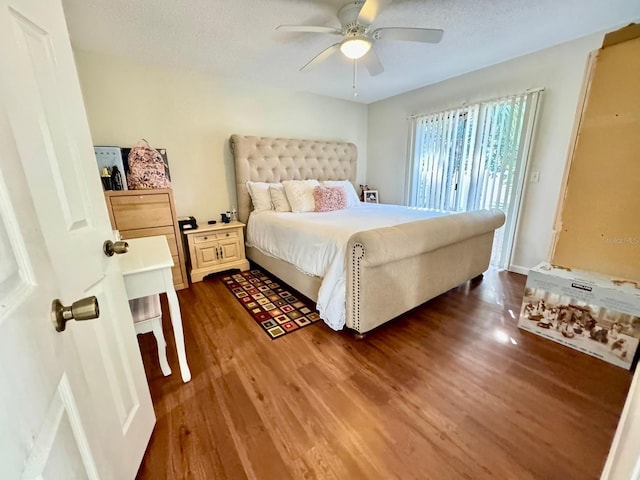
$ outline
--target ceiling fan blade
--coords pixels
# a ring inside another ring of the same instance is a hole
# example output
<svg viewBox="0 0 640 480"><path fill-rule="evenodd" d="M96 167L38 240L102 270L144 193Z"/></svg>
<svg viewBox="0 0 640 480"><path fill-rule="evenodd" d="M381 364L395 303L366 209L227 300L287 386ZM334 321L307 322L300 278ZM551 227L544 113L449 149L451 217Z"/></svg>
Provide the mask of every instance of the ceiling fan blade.
<svg viewBox="0 0 640 480"><path fill-rule="evenodd" d="M322 51L302 67L301 66L300 71L310 68L322 62L335 52L339 50L340 46L340 43L335 43Z"/></svg>
<svg viewBox="0 0 640 480"><path fill-rule="evenodd" d="M366 0L361 9L358 15L357 21L364 24L369 25L373 23L375 19L382 10L391 3L392 0Z"/></svg>
<svg viewBox="0 0 640 480"><path fill-rule="evenodd" d="M280 25L276 27L276 30L291 32L300 32L317 33L338 34L342 34L342 31L336 28L330 27L321 26L299 25Z"/></svg>
<svg viewBox="0 0 640 480"><path fill-rule="evenodd" d="M359 61L366 67L368 71L371 76L376 76L384 72L384 68L381 63L379 57L372 47L363 58Z"/></svg>
<svg viewBox="0 0 640 480"><path fill-rule="evenodd" d="M414 28L406 27L384 27L375 30L372 34L373 37L378 40L391 40L408 41L428 43L437 43L441 41L444 31L440 29Z"/></svg>

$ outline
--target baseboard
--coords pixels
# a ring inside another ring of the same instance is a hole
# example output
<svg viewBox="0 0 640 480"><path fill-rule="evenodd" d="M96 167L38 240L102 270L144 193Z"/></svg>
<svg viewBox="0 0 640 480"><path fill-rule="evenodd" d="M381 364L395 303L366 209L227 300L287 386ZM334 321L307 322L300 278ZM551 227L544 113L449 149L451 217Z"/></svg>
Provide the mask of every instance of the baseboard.
<svg viewBox="0 0 640 480"><path fill-rule="evenodd" d="M522 267L524 266L515 265L511 265L508 269L509 271L525 275L528 275L530 268Z"/></svg>

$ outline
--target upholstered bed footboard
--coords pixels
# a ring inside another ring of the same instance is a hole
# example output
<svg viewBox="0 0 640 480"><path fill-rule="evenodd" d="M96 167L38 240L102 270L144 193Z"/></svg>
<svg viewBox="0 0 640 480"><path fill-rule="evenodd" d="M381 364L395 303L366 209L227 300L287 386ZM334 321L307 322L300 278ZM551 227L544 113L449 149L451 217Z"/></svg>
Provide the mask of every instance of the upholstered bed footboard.
<svg viewBox="0 0 640 480"><path fill-rule="evenodd" d="M489 267L494 231L504 223L504 214L496 210L482 210L422 220L390 227L356 233L350 239L347 246L347 301L346 326L360 333L364 333L409 310L481 274Z"/></svg>

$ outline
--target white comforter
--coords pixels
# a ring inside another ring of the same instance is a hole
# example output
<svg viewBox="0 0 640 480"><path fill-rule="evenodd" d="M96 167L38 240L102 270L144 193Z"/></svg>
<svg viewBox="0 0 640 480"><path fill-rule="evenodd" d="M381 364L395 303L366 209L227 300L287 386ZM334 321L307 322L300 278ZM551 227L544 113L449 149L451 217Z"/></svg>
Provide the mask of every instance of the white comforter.
<svg viewBox="0 0 640 480"><path fill-rule="evenodd" d="M346 288L345 253L348 239L356 232L391 226L426 218L446 215L446 212L437 212L391 205L373 204L362 204L361 206L330 212L320 212L298 213L269 211L254 212L250 215L247 226L247 245L258 249L267 255L289 262L306 274L323 277L318 295L317 306L321 318L335 331L344 328L346 311L345 306Z"/></svg>

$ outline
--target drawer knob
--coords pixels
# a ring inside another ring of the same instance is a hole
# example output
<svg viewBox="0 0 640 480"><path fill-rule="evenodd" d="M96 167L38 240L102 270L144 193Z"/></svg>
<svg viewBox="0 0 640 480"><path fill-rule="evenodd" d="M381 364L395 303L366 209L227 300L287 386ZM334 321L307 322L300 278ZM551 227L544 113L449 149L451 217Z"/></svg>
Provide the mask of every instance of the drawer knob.
<svg viewBox="0 0 640 480"><path fill-rule="evenodd" d="M207 240L208 238L209 237L204 237L204 240Z"/></svg>
<svg viewBox="0 0 640 480"><path fill-rule="evenodd" d="M228 233L226 234L227 238L230 234Z"/></svg>

